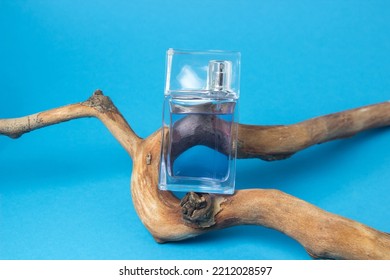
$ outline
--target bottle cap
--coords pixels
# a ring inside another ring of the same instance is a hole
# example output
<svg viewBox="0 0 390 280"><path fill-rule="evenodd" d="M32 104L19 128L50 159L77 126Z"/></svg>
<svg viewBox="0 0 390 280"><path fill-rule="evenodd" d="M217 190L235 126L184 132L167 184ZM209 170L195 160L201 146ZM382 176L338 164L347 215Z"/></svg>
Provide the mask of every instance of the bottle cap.
<svg viewBox="0 0 390 280"><path fill-rule="evenodd" d="M232 66L232 62L231 61L223 60L212 60L209 62L208 69L208 89L212 91L230 91L231 89Z"/></svg>

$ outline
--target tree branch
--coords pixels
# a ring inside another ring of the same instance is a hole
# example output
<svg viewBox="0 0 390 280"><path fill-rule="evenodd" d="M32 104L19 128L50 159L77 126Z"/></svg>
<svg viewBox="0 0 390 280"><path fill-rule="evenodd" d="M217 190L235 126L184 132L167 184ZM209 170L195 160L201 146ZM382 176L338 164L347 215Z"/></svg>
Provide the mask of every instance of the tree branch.
<svg viewBox="0 0 390 280"><path fill-rule="evenodd" d="M244 158L260 158L266 160L274 160L286 158L301 150L316 144L320 144L328 141L350 137L362 131L375 128L389 126L390 124L390 101L376 104L314 118L292 125L268 126L239 125L238 129L239 141L239 157Z"/></svg>
<svg viewBox="0 0 390 280"><path fill-rule="evenodd" d="M269 227L287 234L302 244L311 256L318 258L347 259L390 259L390 236L357 222L324 211L306 202L277 190L265 190L259 189L241 190L230 196L189 193L181 202L171 192L158 190L157 186L162 134L160 130L143 140L135 134L108 97L102 95L101 91L96 91L92 97L84 102L63 107L16 119L0 119L0 134L16 138L27 132L50 125L82 117L95 117L101 120L114 136L123 146L133 159L133 170L131 182L131 190L134 206L141 220L158 242L178 241L208 232L236 225L253 224ZM286 126L262 126L238 125L238 155L242 158L261 158L267 160L273 160L287 158L296 152L312 145L350 136L367 129L390 125L390 103L387 102L329 115ZM206 120L198 120L203 122L205 140L188 138L186 142L176 142L178 155L181 150L197 144L208 145L207 139L209 132ZM191 127L183 123L180 128L184 134ZM223 122L218 133L223 133ZM219 149L224 150L223 143Z"/></svg>
<svg viewBox="0 0 390 280"><path fill-rule="evenodd" d="M0 135L4 135L15 139L31 131L44 127L75 119L89 117L99 118L132 157L143 139L137 136L117 109L109 97L103 95L102 90L96 90L90 98L84 102L69 105L49 110L24 117L8 119L0 119Z"/></svg>

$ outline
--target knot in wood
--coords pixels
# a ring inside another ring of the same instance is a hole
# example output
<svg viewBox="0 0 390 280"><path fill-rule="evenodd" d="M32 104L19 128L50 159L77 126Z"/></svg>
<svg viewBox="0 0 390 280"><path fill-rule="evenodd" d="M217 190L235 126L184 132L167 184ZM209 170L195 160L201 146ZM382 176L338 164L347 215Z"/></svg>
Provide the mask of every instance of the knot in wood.
<svg viewBox="0 0 390 280"><path fill-rule="evenodd" d="M213 215L214 211L212 195L200 193L190 192L185 195L185 197L181 201L180 205L182 208L182 217L186 224L192 227L197 228L204 228L209 227L215 224L214 216Z"/></svg>
<svg viewBox="0 0 390 280"><path fill-rule="evenodd" d="M108 96L105 96L101 90L96 90L90 98L81 104L97 109L100 112L104 113L105 112L110 111L114 111L117 109L116 108L111 100Z"/></svg>

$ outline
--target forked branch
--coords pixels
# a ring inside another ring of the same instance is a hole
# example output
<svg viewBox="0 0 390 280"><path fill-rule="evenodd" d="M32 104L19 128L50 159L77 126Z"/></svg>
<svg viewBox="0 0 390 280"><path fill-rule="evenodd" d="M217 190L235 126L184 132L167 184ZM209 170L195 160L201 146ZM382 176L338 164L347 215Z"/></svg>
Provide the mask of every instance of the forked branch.
<svg viewBox="0 0 390 280"><path fill-rule="evenodd" d="M170 192L158 190L157 186L161 139L162 135L161 131L157 131L146 139L142 139L137 136L108 97L104 96L101 91L97 91L87 101L54 109L28 116L15 119L0 119L0 134L15 138L33 130L73 119L85 117L95 117L100 119L131 156L133 160L133 170L131 182L131 191L134 205L141 220L158 242L176 241L202 234L209 231L242 224L256 224L276 229L292 237L302 244L311 256L318 258L347 259L390 259L390 236L362 224L322 210L315 206L277 190L250 189L237 191L230 196L189 193L181 202ZM266 126L238 125L238 154L240 158L259 158L267 160L284 159L301 150L313 145L336 139L348 137L364 130L390 125L390 102L377 104L312 119L296 124L284 126ZM207 145L207 136L204 140L194 139L185 143L175 143L182 149L198 144ZM207 126L203 121L199 123L207 133Z"/></svg>

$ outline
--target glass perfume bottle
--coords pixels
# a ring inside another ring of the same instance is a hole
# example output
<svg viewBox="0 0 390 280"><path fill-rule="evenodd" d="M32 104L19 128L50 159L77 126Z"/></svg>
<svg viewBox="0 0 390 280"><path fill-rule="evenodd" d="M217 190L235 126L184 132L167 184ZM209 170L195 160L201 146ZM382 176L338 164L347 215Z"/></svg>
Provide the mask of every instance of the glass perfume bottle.
<svg viewBox="0 0 390 280"><path fill-rule="evenodd" d="M187 191L230 194L234 192L235 182L237 127L236 129L239 89L240 53L229 51L206 51L202 52L186 51L168 49L167 55L166 84L163 117L161 157L159 179L159 186L160 190Z"/></svg>

